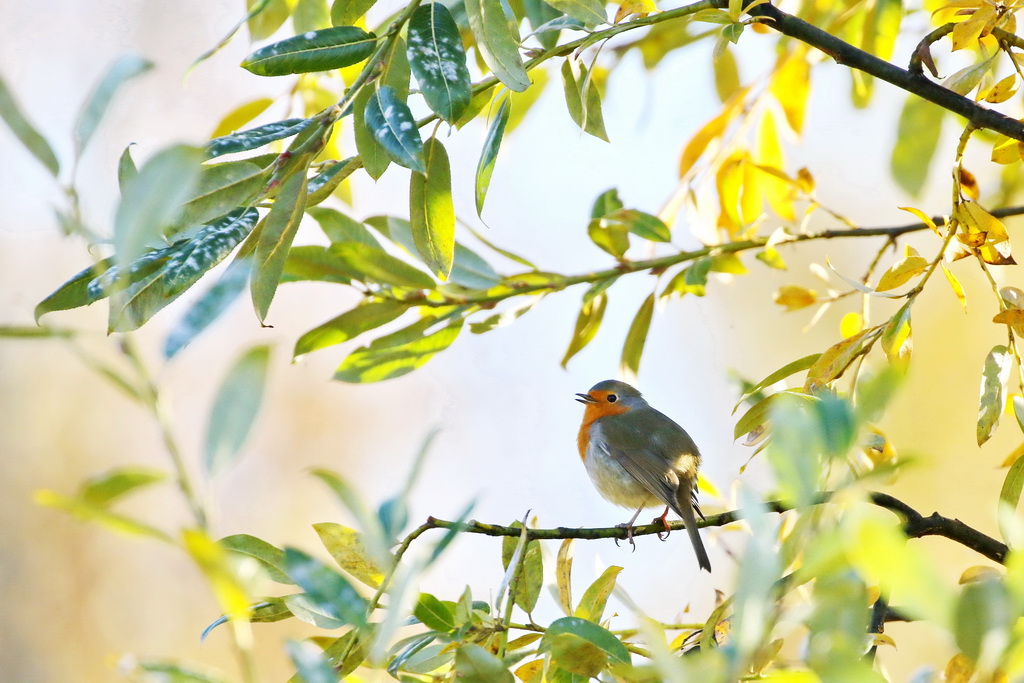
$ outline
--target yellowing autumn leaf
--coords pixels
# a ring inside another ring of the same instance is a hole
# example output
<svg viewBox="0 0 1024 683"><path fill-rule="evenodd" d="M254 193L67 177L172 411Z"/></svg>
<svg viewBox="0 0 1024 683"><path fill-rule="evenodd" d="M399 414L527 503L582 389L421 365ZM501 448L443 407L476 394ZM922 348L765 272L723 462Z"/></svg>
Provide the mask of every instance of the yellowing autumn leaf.
<svg viewBox="0 0 1024 683"><path fill-rule="evenodd" d="M986 92L983 99L988 102L993 103L1000 103L1006 101L1016 93L1017 89L1017 78L1016 74L1012 74L999 81Z"/></svg>
<svg viewBox="0 0 1024 683"><path fill-rule="evenodd" d="M974 201L963 201L957 209L957 216L966 234L957 235L963 243L973 247L978 247L987 242L993 244L1007 241L1009 236L1004 224Z"/></svg>
<svg viewBox="0 0 1024 683"><path fill-rule="evenodd" d="M774 302L785 307L789 311L797 310L814 304L817 300L817 295L815 291L798 285L782 285L775 293L773 297Z"/></svg>
<svg viewBox="0 0 1024 683"><path fill-rule="evenodd" d="M927 269L928 260L915 254L909 255L893 264L881 277L875 291L886 291L894 289L904 284L914 277L922 273Z"/></svg>
<svg viewBox="0 0 1024 683"><path fill-rule="evenodd" d="M798 50L778 66L773 76L770 90L783 109L785 116L790 127L799 135L802 131L803 124L810 84L810 66L805 58L806 50Z"/></svg>
<svg viewBox="0 0 1024 683"><path fill-rule="evenodd" d="M619 6L614 18L614 23L618 23L630 16L635 15L640 18L646 17L649 14L657 9L652 0L624 0Z"/></svg>
<svg viewBox="0 0 1024 683"><path fill-rule="evenodd" d="M1007 309L1001 311L994 316L992 320L993 323L1010 325L1018 335L1024 334L1024 310L1018 309Z"/></svg>
<svg viewBox="0 0 1024 683"><path fill-rule="evenodd" d="M1000 579L1003 575L1001 571L991 566L984 566L980 565L967 568L961 575L958 581L960 585L994 579Z"/></svg>

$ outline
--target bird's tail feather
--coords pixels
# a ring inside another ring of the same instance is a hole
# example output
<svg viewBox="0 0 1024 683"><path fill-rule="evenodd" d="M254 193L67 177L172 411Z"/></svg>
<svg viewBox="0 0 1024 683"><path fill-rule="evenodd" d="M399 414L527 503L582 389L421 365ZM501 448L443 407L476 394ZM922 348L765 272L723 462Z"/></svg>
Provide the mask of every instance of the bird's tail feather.
<svg viewBox="0 0 1024 683"><path fill-rule="evenodd" d="M698 561L700 568L710 573L711 569L710 561L699 533L695 512L696 506L692 501L692 488L681 486L678 495L676 504L672 505L675 511L683 520L689 537Z"/></svg>

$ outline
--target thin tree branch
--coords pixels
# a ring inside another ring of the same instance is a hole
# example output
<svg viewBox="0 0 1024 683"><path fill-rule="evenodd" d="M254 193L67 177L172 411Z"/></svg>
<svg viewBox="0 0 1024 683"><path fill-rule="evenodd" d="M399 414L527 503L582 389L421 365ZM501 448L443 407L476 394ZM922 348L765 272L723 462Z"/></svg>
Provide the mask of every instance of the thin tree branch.
<svg viewBox="0 0 1024 683"><path fill-rule="evenodd" d="M933 535L945 537L977 552L985 557L1001 564L1005 562L1008 549L1006 545L956 519L951 519L935 513L925 516L903 502L886 493L872 492L869 497L871 503L896 513L903 521L903 531L909 539ZM520 537L522 528L485 523L472 520L462 524L431 517L407 536L400 546L400 554L404 553L414 539L431 529L458 529L463 532L498 537ZM528 540L557 540L569 538L588 540L605 539L626 539L626 529L617 526L598 528L577 528L563 527L527 529ZM719 527L744 519L742 510L734 510L708 516L698 523L698 527ZM661 521L655 523L634 527L633 537L655 535L665 531ZM771 512L780 513L795 509L793 505L779 501L769 501L764 507ZM831 492L822 492L812 504L819 505L828 503L832 496ZM681 531L685 528L682 521L669 523L672 530Z"/></svg>

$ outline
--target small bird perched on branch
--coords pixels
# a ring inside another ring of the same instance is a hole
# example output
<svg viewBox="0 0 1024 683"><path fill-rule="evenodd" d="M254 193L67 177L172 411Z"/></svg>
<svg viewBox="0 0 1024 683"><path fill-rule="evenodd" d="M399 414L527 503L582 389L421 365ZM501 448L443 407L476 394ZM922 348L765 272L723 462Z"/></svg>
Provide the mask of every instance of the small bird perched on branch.
<svg viewBox="0 0 1024 683"><path fill-rule="evenodd" d="M659 519L668 533L667 515L670 508L683 519L701 570L711 571L710 562L696 525L696 515L703 516L696 503L697 472L701 457L698 448L686 431L667 416L651 407L634 387L618 380L605 380L595 385L586 393L579 393L577 400L586 406L578 438L578 449L590 477L598 491L608 501L624 507L637 508L636 512L626 525L628 541L633 544L634 523L642 510L663 504L667 507Z"/></svg>

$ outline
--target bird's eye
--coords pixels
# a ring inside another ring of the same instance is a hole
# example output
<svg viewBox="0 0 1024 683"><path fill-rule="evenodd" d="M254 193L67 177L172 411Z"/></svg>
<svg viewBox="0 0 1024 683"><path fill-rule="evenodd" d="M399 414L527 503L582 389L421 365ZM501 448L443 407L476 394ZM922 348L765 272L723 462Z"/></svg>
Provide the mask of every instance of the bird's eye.
<svg viewBox="0 0 1024 683"><path fill-rule="evenodd" d="M607 400L609 403L613 403L617 401L617 395L613 393L607 396Z"/></svg>

